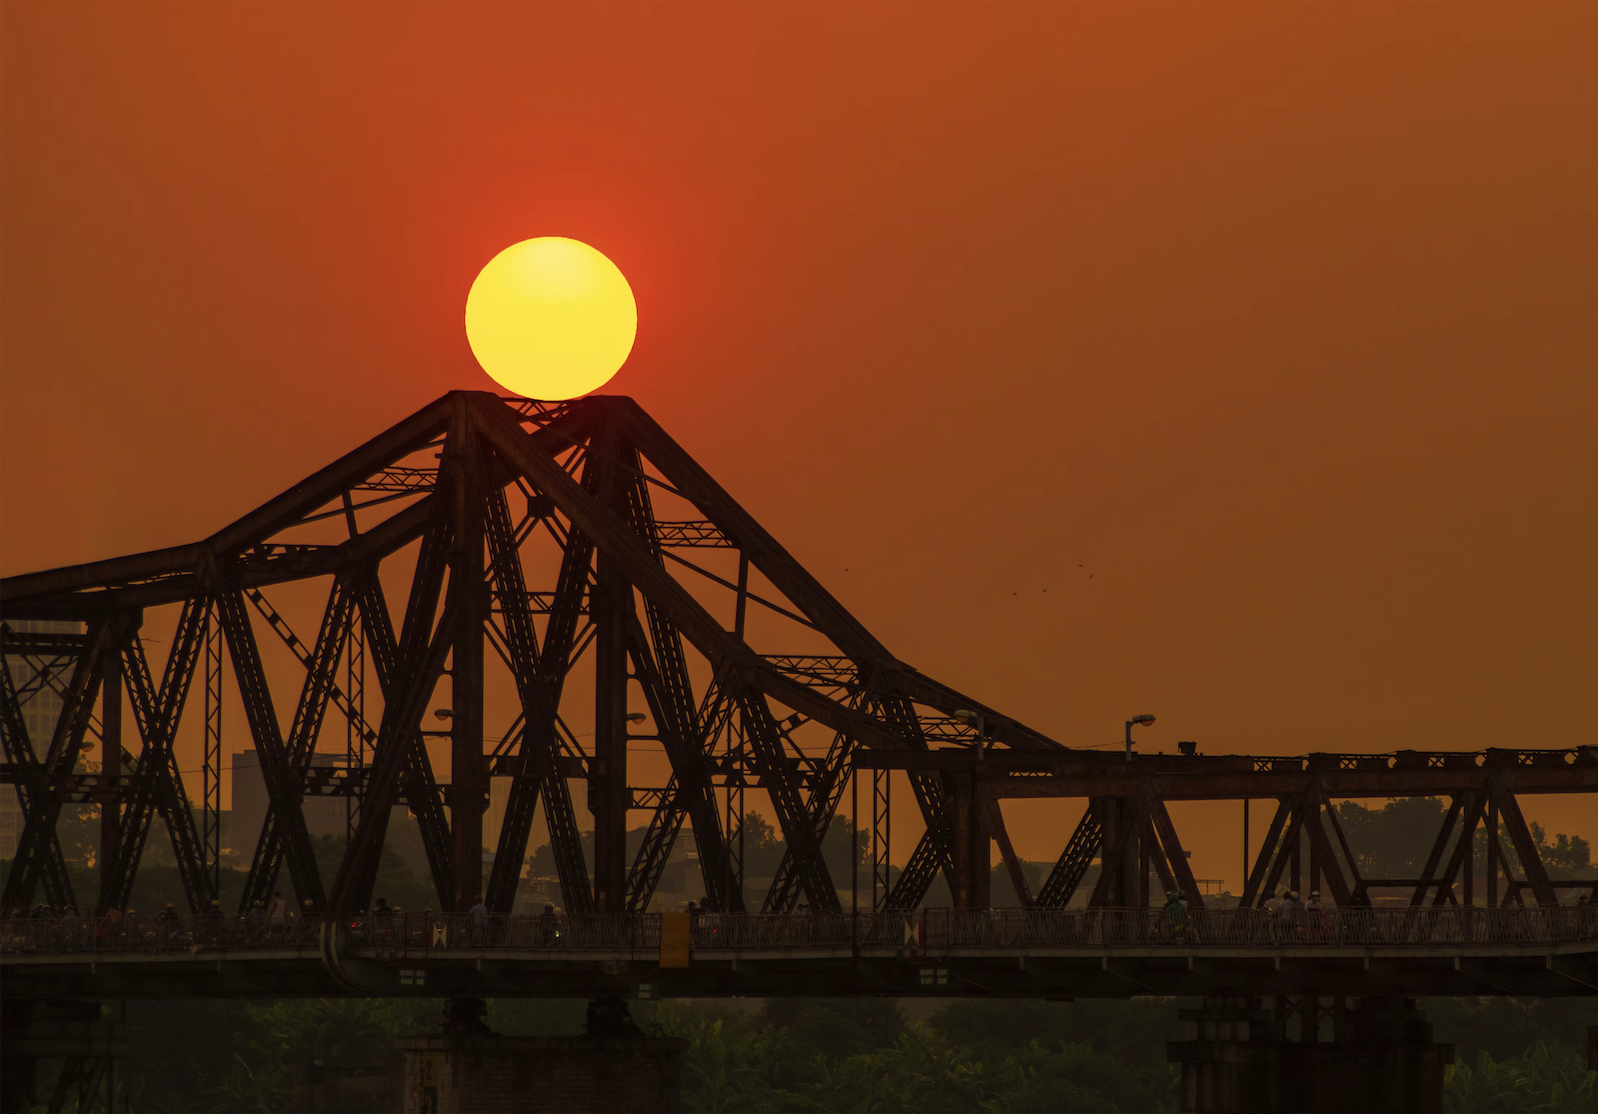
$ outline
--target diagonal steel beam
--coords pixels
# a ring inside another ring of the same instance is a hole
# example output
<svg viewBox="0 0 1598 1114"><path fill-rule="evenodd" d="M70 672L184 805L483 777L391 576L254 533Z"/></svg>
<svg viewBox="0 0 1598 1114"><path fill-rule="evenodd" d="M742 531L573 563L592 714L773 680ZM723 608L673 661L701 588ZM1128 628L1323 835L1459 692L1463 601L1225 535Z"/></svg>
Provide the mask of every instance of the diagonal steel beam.
<svg viewBox="0 0 1598 1114"><path fill-rule="evenodd" d="M903 735L875 717L849 707L779 672L730 632L724 629L683 585L669 575L625 520L603 505L568 475L558 462L518 425L513 414L494 396L483 396L473 413L482 436L505 461L547 495L584 535L614 559L625 578L658 606L719 674L730 667L744 684L838 731L844 732L865 745L901 750L911 745Z"/></svg>
<svg viewBox="0 0 1598 1114"><path fill-rule="evenodd" d="M1359 869L1358 862L1343 830L1336 808L1328 806L1324 811L1330 827L1349 869L1348 885L1349 889L1349 904L1354 905L1363 904L1368 905L1369 901Z"/></svg>
<svg viewBox="0 0 1598 1114"><path fill-rule="evenodd" d="M10 668L7 646L15 636L9 625L0 622L0 727L6 758L18 768L20 775L15 786L23 816L31 817L44 808L49 792L44 765L39 762L28 733ZM46 844L42 849L41 863L47 898L53 908L61 909L74 906L73 893L55 825L49 824L46 834ZM15 909L25 909L31 901L31 887L19 901L12 891L11 880L16 879L20 889L22 878L22 846L20 842L1 908L8 915Z"/></svg>
<svg viewBox="0 0 1598 1114"><path fill-rule="evenodd" d="M673 773L652 816L628 876L625 897L625 912L638 913L646 911L656 889L687 814L678 801L678 780ZM731 911L742 911L742 895L739 891L736 896L740 909ZM717 900L709 891L707 879L707 899L712 902Z"/></svg>
<svg viewBox="0 0 1598 1114"><path fill-rule="evenodd" d="M1155 798L1152 805L1151 816L1154 828L1170 864L1176 883L1185 892L1191 908L1200 909L1204 907L1203 899L1172 819L1163 800Z"/></svg>
<svg viewBox="0 0 1598 1114"><path fill-rule="evenodd" d="M141 640L136 633L124 647L124 673L142 745L131 779L133 794L122 814L117 857L106 866L111 876L102 889L100 915L112 908L128 908L154 809L159 812L167 828L190 910L195 915L209 911L215 899L174 748L179 722L197 667L210 607L209 598L188 601L181 612L159 691L155 689Z"/></svg>
<svg viewBox="0 0 1598 1114"><path fill-rule="evenodd" d="M411 814L416 818L441 908L448 909L452 889L450 866L451 836L439 789L419 727L411 733L403 760L402 785ZM409 681L378 574L374 568L359 580L359 607L362 626L386 707L402 699ZM432 621L442 589L447 541L441 514L424 538L412 582L412 592L401 627L413 657L422 636L411 629L415 624L424 635ZM375 881L378 859L364 865L354 884L364 906ZM385 808L383 818L375 820L378 856L387 833L388 813ZM363 796L357 830L371 804L369 794Z"/></svg>
<svg viewBox="0 0 1598 1114"><path fill-rule="evenodd" d="M1464 799L1462 795L1455 794L1440 826L1410 900L1410 906L1415 907L1423 906L1428 891L1434 883L1434 876L1445 852L1456 823L1460 820ZM1447 887L1438 882L1438 904L1443 903Z"/></svg>
<svg viewBox="0 0 1598 1114"><path fill-rule="evenodd" d="M1491 797L1490 790L1486 792L1468 791L1457 798L1459 806L1457 817L1463 821L1462 838L1456 842L1440 877L1437 882L1437 891L1433 904L1439 906L1446 904L1452 896L1452 887L1462 865L1473 852L1469 839L1464 837L1479 823ZM1450 808L1450 816L1456 815Z"/></svg>
<svg viewBox="0 0 1598 1114"><path fill-rule="evenodd" d="M270 800L285 847L285 855L298 898L320 912L326 907L324 890L301 805L302 791L282 736L255 636L240 590L228 588L217 593L217 608L245 713Z"/></svg>
<svg viewBox="0 0 1598 1114"><path fill-rule="evenodd" d="M1160 882L1163 892L1168 894L1179 887L1172 868L1172 863L1158 837L1151 819L1145 822L1141 836L1145 843L1145 853L1149 863L1154 869Z"/></svg>
<svg viewBox="0 0 1598 1114"><path fill-rule="evenodd" d="M635 674L643 690L673 769L675 806L691 819L706 894L715 909L730 912L743 912L742 888L729 885L733 875L705 749L709 725L701 722L679 630L662 608L646 595L643 602L649 630L647 639L630 599L628 609L628 647ZM682 820L679 816L674 822L652 823L650 831L670 838L652 841L647 836L627 881L628 908L647 906ZM625 492L627 513L635 532L659 562L664 551L648 487L635 472ZM637 454L629 446L627 464L636 466Z"/></svg>
<svg viewBox="0 0 1598 1114"><path fill-rule="evenodd" d="M1284 798L1290 810L1290 818L1286 830L1282 835L1269 872L1265 879L1263 892L1268 895L1275 892L1282 876L1300 850L1298 839L1299 833L1303 830L1306 816L1315 802L1324 796L1318 779L1312 778L1303 794L1295 798Z"/></svg>
<svg viewBox="0 0 1598 1114"><path fill-rule="evenodd" d="M1335 810L1329 800L1322 800L1323 810L1309 825L1312 846L1320 861L1324 883L1331 892L1333 901L1339 908L1353 904L1353 895L1358 882L1358 873L1351 854L1345 851L1350 870L1349 877L1345 876L1327 829L1328 817L1335 830L1337 823Z"/></svg>
<svg viewBox="0 0 1598 1114"><path fill-rule="evenodd" d="M692 501L701 513L748 555L750 562L846 654L879 670L878 687L943 710L968 709L982 713L996 738L1007 745L1029 749L1062 749L1058 743L994 710L924 676L900 662L631 398L605 399L605 404L614 409L618 426L684 497Z"/></svg>
<svg viewBox="0 0 1598 1114"><path fill-rule="evenodd" d="M1091 799L1061 855L1034 900L1040 908L1063 909L1067 907L1088 870L1103 838L1102 824L1094 803Z"/></svg>
<svg viewBox="0 0 1598 1114"><path fill-rule="evenodd" d="M1240 909L1264 904L1260 890L1277 854L1277 846L1287 822L1293 811L1292 797L1281 797L1265 838L1262 842L1239 903Z"/></svg>
<svg viewBox="0 0 1598 1114"><path fill-rule="evenodd" d="M806 812L818 845L822 843L833 819L847 784L850 757L853 752L853 740L839 732L812 778L806 803ZM796 907L802 888L797 859L792 848L785 848L772 884L763 904L762 912L790 912Z"/></svg>
<svg viewBox="0 0 1598 1114"><path fill-rule="evenodd" d="M754 770L772 805L795 866L800 886L814 912L839 912L841 905L823 857L814 825L799 791L797 770L788 762L778 726L764 694L739 685L732 693L738 704L745 734L751 745Z"/></svg>
<svg viewBox="0 0 1598 1114"><path fill-rule="evenodd" d="M355 592L343 578L334 578L318 633L306 663L307 671L285 748L288 765L298 785L312 762L315 747L333 691L340 656L353 619ZM285 841L275 805L268 805L241 897L240 911L247 911L257 900L265 906L273 892Z"/></svg>
<svg viewBox="0 0 1598 1114"><path fill-rule="evenodd" d="M988 827L999 847L1003 862L1022 908L1031 908L1034 903L1022 864L1018 858L1011 842L999 803L996 799L988 797L983 802Z"/></svg>
<svg viewBox="0 0 1598 1114"><path fill-rule="evenodd" d="M1487 793L1497 805L1500 817L1520 861L1522 871L1539 905L1550 906L1557 905L1558 901L1537 847L1514 794L1507 789L1500 778L1490 778Z"/></svg>
<svg viewBox="0 0 1598 1114"><path fill-rule="evenodd" d="M209 560L223 560L291 525L318 508L334 500L353 485L423 447L444 431L453 406L446 395L248 514L201 542L2 579L0 589L8 604L25 602L37 597L173 574L190 574Z"/></svg>
<svg viewBox="0 0 1598 1114"><path fill-rule="evenodd" d="M502 491L489 503L488 534L497 595L505 621L507 643L525 720L519 754L533 769L514 776L486 898L492 908L506 912L512 907L538 802L542 798L565 907L576 914L590 910L592 899L580 833L567 782L558 772L559 740L555 723L590 579L593 544L574 527L568 535L542 649L538 647L520 557L508 532L509 518ZM584 483L593 483L586 468Z"/></svg>
<svg viewBox="0 0 1598 1114"><path fill-rule="evenodd" d="M29 906L42 875L49 904L58 911L74 904L69 876L56 832L62 800L57 794L47 792L32 794L32 812L24 815L24 828L0 904L6 911ZM113 652L114 640L122 624L103 619L91 625L87 642L77 660L40 773L49 784L75 770L100 684L104 657Z"/></svg>
<svg viewBox="0 0 1598 1114"><path fill-rule="evenodd" d="M912 770L909 780L925 825L925 832L890 892L885 897L885 908L908 909L919 906L940 870L945 874L952 895L955 891L953 859L953 826L951 806L942 783L935 774ZM902 695L875 692L875 669L866 678L865 690L882 721L912 750L928 750L928 744L920 718L910 700Z"/></svg>
<svg viewBox="0 0 1598 1114"><path fill-rule="evenodd" d="M435 629L429 619L424 625L431 629L431 640L418 648L413 639L406 639L414 652L399 663L404 682L398 686L393 700L386 699L365 793L360 821L343 859L329 895L328 910L338 917L369 903L390 810L398 799L401 779L411 759L423 712L444 667L455 637L459 617L447 607ZM407 634L412 624L407 616Z"/></svg>

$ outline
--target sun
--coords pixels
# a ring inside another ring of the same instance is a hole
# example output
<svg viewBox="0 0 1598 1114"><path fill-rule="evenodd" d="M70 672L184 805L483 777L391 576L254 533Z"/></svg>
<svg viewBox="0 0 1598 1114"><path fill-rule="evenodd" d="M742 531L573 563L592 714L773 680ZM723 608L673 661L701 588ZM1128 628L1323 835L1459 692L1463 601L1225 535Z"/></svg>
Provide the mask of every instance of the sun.
<svg viewBox="0 0 1598 1114"><path fill-rule="evenodd" d="M487 374L512 393L550 401L574 398L599 388L617 373L631 352L637 329L636 301L622 272L603 253L577 240L561 237L540 237L513 244L491 259L476 277L466 300L465 327L472 351Z"/></svg>

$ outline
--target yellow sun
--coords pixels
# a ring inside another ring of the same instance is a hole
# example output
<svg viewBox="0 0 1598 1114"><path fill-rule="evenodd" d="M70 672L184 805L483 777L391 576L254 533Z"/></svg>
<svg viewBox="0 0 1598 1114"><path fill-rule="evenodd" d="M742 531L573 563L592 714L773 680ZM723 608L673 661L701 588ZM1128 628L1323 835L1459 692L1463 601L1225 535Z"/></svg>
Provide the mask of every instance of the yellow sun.
<svg viewBox="0 0 1598 1114"><path fill-rule="evenodd" d="M604 254L579 241L561 237L539 237L512 245L491 259L474 281L465 304L465 326L470 346L483 369L505 389L524 396L548 400L570 399L597 389L614 376L626 360L636 337L637 311L631 288L618 268Z"/></svg>

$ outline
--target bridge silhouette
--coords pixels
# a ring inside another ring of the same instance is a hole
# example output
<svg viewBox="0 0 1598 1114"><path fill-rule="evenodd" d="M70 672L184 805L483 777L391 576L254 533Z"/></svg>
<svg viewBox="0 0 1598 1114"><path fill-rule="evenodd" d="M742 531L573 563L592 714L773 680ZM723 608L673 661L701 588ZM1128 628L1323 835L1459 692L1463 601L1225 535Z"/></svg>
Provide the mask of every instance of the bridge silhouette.
<svg viewBox="0 0 1598 1114"><path fill-rule="evenodd" d="M1598 748L1312 754L1295 757L1113 754L1069 747L899 660L630 398L595 396L558 405L454 391L200 542L0 580L0 737L25 824L0 904L11 915L0 948L9 1032L24 1035L49 1002L171 995L424 994L463 1001L506 994L617 997L645 982L663 994L1187 995L1215 999L1215 1017L1254 1017L1236 1000L1325 995L1372 1000L1426 994L1586 994L1598 991L1589 914L1558 904L1595 879L1551 877L1518 801L1523 795L1598 791ZM1264 800L1275 805L1235 910L1200 894L1168 800ZM1450 804L1415 878L1364 878L1332 805L1340 797L1437 795ZM238 699L271 803L251 851L238 906L220 918L224 700ZM417 820L440 916L377 926L369 914L391 815L402 804ZM1047 878L1034 894L1005 827L1003 800L1078 797L1086 806ZM164 827L184 888L189 920L106 928L130 903L149 836ZM556 946L515 913L531 832L541 809L567 915ZM692 830L710 915L692 924L648 912L683 828ZM750 907L743 852L746 802L775 817L786 852L758 909ZM63 807L100 807L97 893L77 895L57 831ZM847 794L869 831L864 878L833 878L821 844ZM346 847L331 878L317 863L305 802L331 796L347 802ZM255 903L270 901L284 875L304 916L289 939L254 938L237 927ZM1262 906L1280 888L1328 894L1318 920L1273 918ZM327 591L313 633L268 597L307 582ZM189 704L199 703L202 772L186 781L175 752ZM509 784L492 867L484 874L484 815L494 778ZM660 746L671 769L665 784L639 784L629 746ZM990 862L997 851L1023 908L991 911ZM172 632L165 664L152 665L143 631L150 613L165 613ZM490 723L484 684L496 672L516 700L509 722ZM1180 933L1159 913L1153 890L1184 890L1191 910ZM1181 1054L1196 1081L1231 1055L1218 1036L1209 1052ZM585 783L594 849L586 856L572 783ZM902 870L889 861L890 834L920 831ZM427 738L448 739L449 782L436 775ZM650 816L641 848L628 856L629 812ZM946 879L952 909L924 908L937 877ZM484 927L460 921L480 893L491 916ZM267 666L266 641L293 658L292 672ZM1375 891L1407 897L1404 909L1375 908ZM1417 1053L1410 1068L1435 1075L1441 1060ZM343 750L338 765L316 761L331 740ZM34 709L47 696L61 705L45 724ZM90 744L103 756L98 772L81 762ZM435 704L447 731L423 730ZM893 784L910 787L895 816Z"/></svg>

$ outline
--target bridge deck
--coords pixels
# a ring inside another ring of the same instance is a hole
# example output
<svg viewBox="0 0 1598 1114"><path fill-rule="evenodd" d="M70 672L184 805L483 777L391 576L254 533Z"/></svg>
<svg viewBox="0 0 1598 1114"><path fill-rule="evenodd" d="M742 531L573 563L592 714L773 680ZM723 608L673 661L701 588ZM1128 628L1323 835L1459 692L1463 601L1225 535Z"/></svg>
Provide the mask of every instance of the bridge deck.
<svg viewBox="0 0 1598 1114"><path fill-rule="evenodd" d="M68 922L10 922L0 934L0 962L8 997L280 997L351 994L405 996L578 997L648 986L650 996L693 997L818 995L1123 997L1141 995L1391 994L1572 996L1598 994L1598 907L1577 908L1338 910L1287 918L1256 910L1205 911L1179 926L1159 914L1128 910L1066 912L921 910L913 914L702 916L679 948L663 947L661 915L567 918L495 917L474 924L466 915L352 918L333 927L313 918L276 927L204 919L89 926Z"/></svg>

